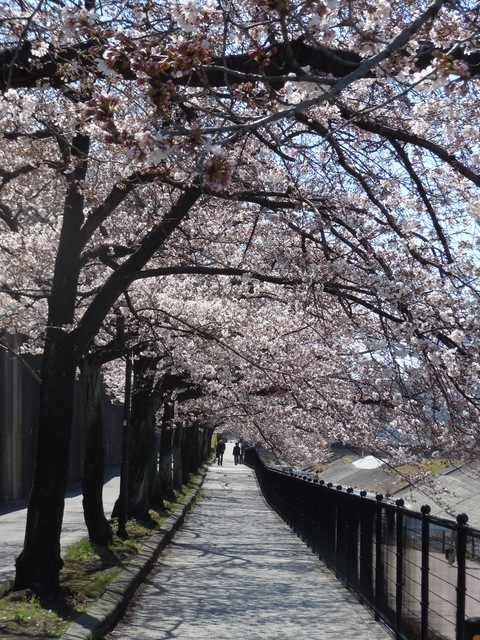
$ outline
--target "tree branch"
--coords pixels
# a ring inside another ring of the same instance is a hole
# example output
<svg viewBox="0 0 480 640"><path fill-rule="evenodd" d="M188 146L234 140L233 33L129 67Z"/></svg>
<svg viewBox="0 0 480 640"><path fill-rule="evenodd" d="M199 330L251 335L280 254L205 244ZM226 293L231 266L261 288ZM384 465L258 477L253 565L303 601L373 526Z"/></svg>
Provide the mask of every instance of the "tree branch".
<svg viewBox="0 0 480 640"><path fill-rule="evenodd" d="M299 68L308 66L317 73L333 78L349 78L347 84L371 74L373 68L393 53L399 51L410 59L411 53L403 50L409 39L427 22L436 16L445 0L435 0L416 20L379 53L366 60L353 51L329 48L317 43L313 46L307 43L303 36L293 40L275 44L265 50L269 63L267 76L260 61L247 53L215 57L211 63L187 75L176 77L167 71L158 75L158 82L172 81L177 86L198 86L222 87L236 82L247 74L250 81L258 81L278 87L285 83L289 73L297 73ZM32 55L32 44L26 41L20 46L2 51L0 55L0 90L4 91L11 87L34 87L39 80L48 80L53 87L65 86L69 83L62 74L65 64L75 62L88 73L101 76L94 58L101 58L103 50L109 45L94 39L77 45L58 48L50 44L48 53L39 58ZM455 60L461 60L467 63L471 78L480 74L480 51L466 53L462 46L444 50ZM417 54L416 61L418 69L426 69L440 51L430 43L423 43ZM126 79L136 79L136 75L128 64L129 51L125 50L114 70ZM334 94L339 92L334 87Z"/></svg>
<svg viewBox="0 0 480 640"><path fill-rule="evenodd" d="M342 105L338 105L342 116L350 121L360 129L379 135L392 142L397 141L404 142L427 150L439 158L472 182L476 185L480 187L480 174L476 173L470 169L442 147L429 140L420 137L406 130L395 129L379 122L373 122L365 119L362 115L355 112Z"/></svg>
<svg viewBox="0 0 480 640"><path fill-rule="evenodd" d="M87 309L74 332L79 354L83 353L98 332L102 322L117 299L137 277L141 270L171 235L188 213L202 194L200 187L196 185L187 189L179 197L177 201L166 213L161 222L154 226L144 238L135 252L121 264L118 268L107 280Z"/></svg>

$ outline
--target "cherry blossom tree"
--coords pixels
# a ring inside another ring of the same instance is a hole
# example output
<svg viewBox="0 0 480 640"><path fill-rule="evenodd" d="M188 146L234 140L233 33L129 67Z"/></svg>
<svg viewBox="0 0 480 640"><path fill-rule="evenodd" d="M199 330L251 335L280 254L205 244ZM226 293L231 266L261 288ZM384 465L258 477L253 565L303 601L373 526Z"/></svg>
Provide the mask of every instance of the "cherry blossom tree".
<svg viewBox="0 0 480 640"><path fill-rule="evenodd" d="M2 156L0 168L0 238L2 269L0 312L3 327L23 330L43 353L38 455L23 552L18 559L15 586L58 587L61 527L71 421L73 380L82 358L111 337L115 307L128 290L154 325L163 323L163 339L181 366L209 392L181 406L183 411L246 431L253 440L259 434L280 452L290 448L299 460L321 455L330 436L391 453L396 441L452 454L452 435L467 453L476 445L478 414L478 163L477 118L478 30L475 10L468 2L378 2L254 0L244 3L149 2L141 4L88 3L8 3L0 20ZM141 286L155 277L161 299ZM380 427L390 436L378 441Z"/></svg>

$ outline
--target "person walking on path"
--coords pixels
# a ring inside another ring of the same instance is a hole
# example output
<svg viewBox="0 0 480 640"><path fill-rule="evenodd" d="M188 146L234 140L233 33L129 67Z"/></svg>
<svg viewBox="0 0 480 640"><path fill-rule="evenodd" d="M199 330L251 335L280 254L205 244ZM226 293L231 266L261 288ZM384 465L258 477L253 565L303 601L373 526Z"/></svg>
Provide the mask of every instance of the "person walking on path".
<svg viewBox="0 0 480 640"><path fill-rule="evenodd" d="M217 464L221 466L223 466L223 458L225 451L226 446L224 441L221 438L218 443L216 448Z"/></svg>
<svg viewBox="0 0 480 640"><path fill-rule="evenodd" d="M234 461L235 465L238 465L239 460L241 452L241 450L238 442L236 442L234 447L233 450Z"/></svg>

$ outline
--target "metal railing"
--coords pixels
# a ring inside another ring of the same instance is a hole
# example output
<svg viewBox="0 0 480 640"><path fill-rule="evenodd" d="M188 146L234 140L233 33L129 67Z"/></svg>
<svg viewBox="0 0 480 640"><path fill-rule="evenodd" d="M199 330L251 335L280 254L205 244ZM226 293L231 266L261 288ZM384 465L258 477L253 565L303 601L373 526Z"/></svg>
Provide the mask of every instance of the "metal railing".
<svg viewBox="0 0 480 640"><path fill-rule="evenodd" d="M420 513L405 509L402 499L395 502L384 499L382 495L368 496L366 492L323 483L314 478L265 466L255 447L245 450L245 463L253 468L266 500L328 566L348 589L356 594L359 600L372 611L376 619L385 623L398 640L480 640L480 531L468 527L468 516L459 514L456 522L431 516L429 506L425 504Z"/></svg>

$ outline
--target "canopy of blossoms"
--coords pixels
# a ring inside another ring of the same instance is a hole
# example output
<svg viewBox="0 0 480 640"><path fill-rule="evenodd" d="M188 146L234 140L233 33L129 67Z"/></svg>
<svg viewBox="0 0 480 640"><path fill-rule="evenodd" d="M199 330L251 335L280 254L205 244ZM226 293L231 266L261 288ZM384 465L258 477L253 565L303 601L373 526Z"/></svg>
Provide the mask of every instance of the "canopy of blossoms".
<svg viewBox="0 0 480 640"><path fill-rule="evenodd" d="M135 343L160 354L162 370L186 372L202 389L202 397L180 405L183 421L199 415L249 439L265 441L279 453L305 462L321 460L332 438L391 458L432 450L443 455L474 454L477 440L479 288L478 235L480 173L478 75L480 68L478 17L470 2L407 2L260 0L241 2L87 2L82 6L68 2L8 2L1 20L0 309L0 328L28 335L30 348L43 351L47 327L73 336L79 356L113 338L117 313L123 313ZM65 303L51 313L62 286ZM114 389L121 368L108 373Z"/></svg>

